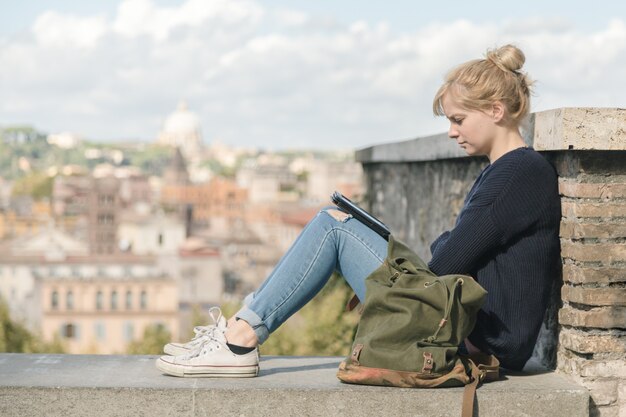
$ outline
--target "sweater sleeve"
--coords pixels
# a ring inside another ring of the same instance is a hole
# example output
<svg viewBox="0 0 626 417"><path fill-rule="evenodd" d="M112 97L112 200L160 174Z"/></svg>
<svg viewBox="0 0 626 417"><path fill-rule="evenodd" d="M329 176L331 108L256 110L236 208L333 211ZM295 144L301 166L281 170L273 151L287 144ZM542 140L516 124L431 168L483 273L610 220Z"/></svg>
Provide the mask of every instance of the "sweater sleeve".
<svg viewBox="0 0 626 417"><path fill-rule="evenodd" d="M440 275L455 273L469 274L479 265L481 258L498 248L503 246L537 222L550 195L554 195L555 174L547 163L537 158L532 159L528 157L514 161L514 163L501 165L491 173L471 199L452 230L441 235L431 246L432 257L428 265L435 274Z"/></svg>
<svg viewBox="0 0 626 417"><path fill-rule="evenodd" d="M433 254L436 252L437 248L439 245L444 243L448 238L450 234L450 231L445 231L431 243L430 248L431 254Z"/></svg>
<svg viewBox="0 0 626 417"><path fill-rule="evenodd" d="M455 273L470 274L478 265L482 257L503 244L505 234L502 229L502 222L497 222L496 218L502 220L509 216L505 213L494 216L494 207L498 210L509 210L509 204L498 204L499 201L508 201L508 193L515 178L520 176L521 158L493 166L481 185L471 197L460 214L453 229L441 235L431 246L432 257L428 265L432 272L438 275L442 275Z"/></svg>
<svg viewBox="0 0 626 417"><path fill-rule="evenodd" d="M447 232L447 239L438 243L434 249L433 255L428 265L431 271L440 276L453 273L468 274L474 269L481 257L499 245L501 240L501 233L493 222L489 212L489 207L478 207L472 208L468 207L460 221L451 231Z"/></svg>

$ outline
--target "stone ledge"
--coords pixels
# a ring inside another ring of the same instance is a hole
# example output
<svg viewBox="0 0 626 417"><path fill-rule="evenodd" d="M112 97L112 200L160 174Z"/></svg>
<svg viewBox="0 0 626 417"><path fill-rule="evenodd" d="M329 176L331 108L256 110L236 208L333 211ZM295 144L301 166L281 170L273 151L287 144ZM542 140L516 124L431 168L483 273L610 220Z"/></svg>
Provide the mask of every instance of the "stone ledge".
<svg viewBox="0 0 626 417"><path fill-rule="evenodd" d="M520 129L526 143L538 151L585 150L609 150L622 151L626 150L626 109L616 108L573 107L552 109L531 114L524 128ZM380 144L357 150L354 158L361 163L427 161L458 158L479 158L468 156L466 152L457 145L455 141L449 138L447 132L434 135L396 142Z"/></svg>
<svg viewBox="0 0 626 417"><path fill-rule="evenodd" d="M162 375L154 366L155 356L42 355L20 354L0 354L0 415L5 416L157 416L190 416L203 415L236 416L382 416L386 415L424 417L460 415L463 388L425 389L408 389L354 385L341 383L334 374L342 357L262 357L260 375L255 378L179 378ZM477 416L487 417L526 416L549 416L588 417L589 391L556 374L531 365L522 373L506 372L503 380L482 385L477 392Z"/></svg>

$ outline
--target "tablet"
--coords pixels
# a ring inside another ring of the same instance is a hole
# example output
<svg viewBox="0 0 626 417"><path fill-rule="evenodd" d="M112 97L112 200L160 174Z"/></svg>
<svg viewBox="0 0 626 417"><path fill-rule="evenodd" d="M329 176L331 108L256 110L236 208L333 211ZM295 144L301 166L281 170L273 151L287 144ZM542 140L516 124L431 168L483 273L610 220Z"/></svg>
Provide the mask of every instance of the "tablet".
<svg viewBox="0 0 626 417"><path fill-rule="evenodd" d="M387 240L391 231L389 229L385 224L375 217L354 203L349 199L336 190L331 196L331 201L339 207L343 209L365 225L369 227Z"/></svg>

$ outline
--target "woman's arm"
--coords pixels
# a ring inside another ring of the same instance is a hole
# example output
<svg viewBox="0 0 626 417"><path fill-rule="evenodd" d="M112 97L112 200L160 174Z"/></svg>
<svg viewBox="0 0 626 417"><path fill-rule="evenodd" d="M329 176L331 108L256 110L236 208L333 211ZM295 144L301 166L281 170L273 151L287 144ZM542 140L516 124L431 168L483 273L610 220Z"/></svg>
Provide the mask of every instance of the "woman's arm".
<svg viewBox="0 0 626 417"><path fill-rule="evenodd" d="M445 231L431 243L430 248L431 254L434 254L436 251L438 246L447 240L450 234L450 231Z"/></svg>
<svg viewBox="0 0 626 417"><path fill-rule="evenodd" d="M457 225L450 231L441 236L434 249L433 255L428 265L432 272L438 275L458 273L463 274L470 274L477 266L481 258L489 254L501 244L502 234L493 222L490 212L491 206L483 207L467 208Z"/></svg>
<svg viewBox="0 0 626 417"><path fill-rule="evenodd" d="M432 258L428 264L429 268L437 275L457 273L469 274L479 266L482 258L492 256L509 242L533 226L548 210L555 211L557 217L560 211L551 206L559 202L557 179L553 169L541 155L534 155L532 158L509 165L501 165L492 171L472 198L468 205L460 214L456 225L453 229L442 234L431 245Z"/></svg>

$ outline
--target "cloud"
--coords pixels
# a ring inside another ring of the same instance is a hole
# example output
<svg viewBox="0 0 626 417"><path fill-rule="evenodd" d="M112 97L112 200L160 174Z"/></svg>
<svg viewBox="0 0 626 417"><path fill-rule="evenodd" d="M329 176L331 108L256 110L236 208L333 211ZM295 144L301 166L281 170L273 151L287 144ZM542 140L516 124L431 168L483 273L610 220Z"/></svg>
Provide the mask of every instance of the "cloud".
<svg viewBox="0 0 626 417"><path fill-rule="evenodd" d="M626 23L614 18L601 31L583 32L561 20L535 18L478 24L468 20L433 22L412 32L396 32L390 24L356 21L344 25L324 16L310 15L294 9L267 8L252 0L189 0L176 7L161 7L149 0L123 0L113 16L78 16L49 11L36 18L29 36L0 39L0 92L0 124L29 122L49 132L70 130L95 139L155 138L164 119L184 97L201 119L206 142L219 137L227 143L275 148L294 146L313 147L356 147L446 131L445 120L431 116L431 99L449 68L465 60L482 57L486 49L510 42L522 47L527 57L526 70L538 81L533 110L570 106L624 106L626 87L621 79L626 63Z"/></svg>
<svg viewBox="0 0 626 417"><path fill-rule="evenodd" d="M89 48L93 47L106 32L106 20L103 16L87 17L86 18L72 15L65 15L52 11L48 11L37 17L33 25L32 31L38 44L44 47L66 47Z"/></svg>
<svg viewBox="0 0 626 417"><path fill-rule="evenodd" d="M241 0L232 1L226 0L189 0L178 7L158 7L149 0L125 0L120 4L116 18L112 23L112 29L116 32L130 38L146 35L153 37L157 41L163 41L168 38L172 31L182 27L196 28L201 25L222 26L229 26L255 24L264 15L261 7L252 2Z"/></svg>

